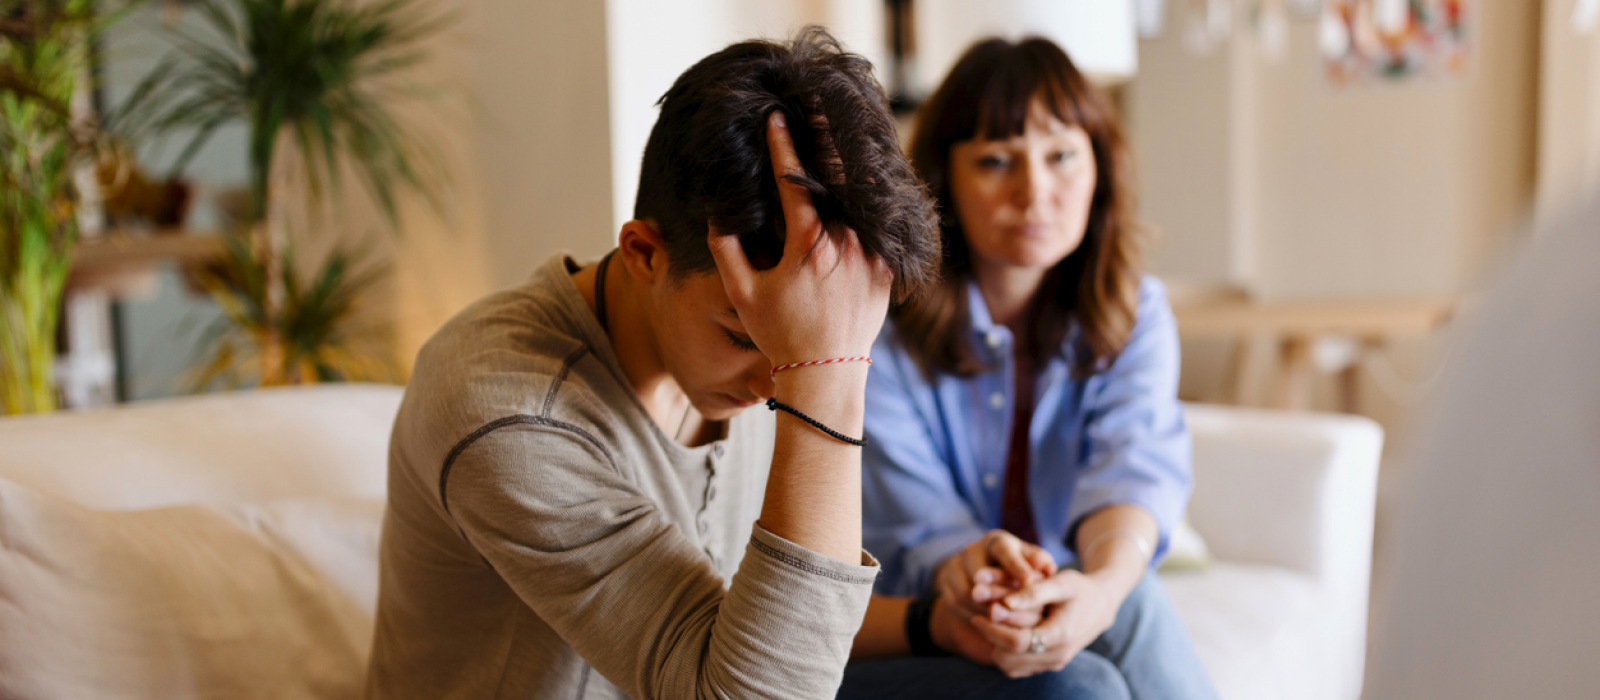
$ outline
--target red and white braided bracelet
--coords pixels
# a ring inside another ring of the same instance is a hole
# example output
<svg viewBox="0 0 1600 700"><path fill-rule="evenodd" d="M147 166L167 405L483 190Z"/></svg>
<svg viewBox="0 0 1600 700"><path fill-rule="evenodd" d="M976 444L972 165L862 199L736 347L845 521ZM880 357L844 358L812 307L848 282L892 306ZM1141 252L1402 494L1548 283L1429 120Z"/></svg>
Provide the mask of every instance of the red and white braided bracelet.
<svg viewBox="0 0 1600 700"><path fill-rule="evenodd" d="M775 377L778 372L790 369L816 365L821 365L846 362L864 362L869 365L873 364L871 358L866 356L852 357L797 362L771 368L771 376Z"/></svg>

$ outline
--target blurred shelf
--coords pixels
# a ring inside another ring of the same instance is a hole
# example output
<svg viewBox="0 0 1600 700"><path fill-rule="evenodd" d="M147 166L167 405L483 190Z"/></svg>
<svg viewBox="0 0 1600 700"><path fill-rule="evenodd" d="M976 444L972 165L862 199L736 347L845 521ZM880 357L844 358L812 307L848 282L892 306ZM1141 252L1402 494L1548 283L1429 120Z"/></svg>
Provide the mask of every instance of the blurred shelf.
<svg viewBox="0 0 1600 700"><path fill-rule="evenodd" d="M1278 344L1275 366L1277 390L1271 404L1283 409L1308 410L1312 407L1313 380L1317 370L1315 356L1319 343L1343 341L1347 349L1339 366L1339 407L1346 412L1357 413L1360 407L1357 377L1362 354L1381 350L1395 340L1431 336L1453 318L1462 302L1453 298L1389 298L1385 299L1257 301L1242 295L1225 295L1174 302L1173 310L1182 340L1230 339L1235 342L1227 389L1229 402L1247 406L1259 392L1252 382L1252 352L1257 338L1270 338Z"/></svg>
<svg viewBox="0 0 1600 700"><path fill-rule="evenodd" d="M1173 305L1181 334L1187 337L1231 337L1244 334L1297 335L1303 336L1346 335L1364 338L1391 338L1399 336L1426 336L1445 323L1454 315L1458 302L1453 299L1422 298L1350 300L1256 301L1249 300L1201 302Z"/></svg>
<svg viewBox="0 0 1600 700"><path fill-rule="evenodd" d="M103 291L119 298L142 296L153 290L157 273L164 267L170 265L189 267L204 265L221 258L224 250L221 238L205 232L187 231L161 231L150 233L136 233L109 231L102 235L80 239L74 251L68 287L72 292Z"/></svg>

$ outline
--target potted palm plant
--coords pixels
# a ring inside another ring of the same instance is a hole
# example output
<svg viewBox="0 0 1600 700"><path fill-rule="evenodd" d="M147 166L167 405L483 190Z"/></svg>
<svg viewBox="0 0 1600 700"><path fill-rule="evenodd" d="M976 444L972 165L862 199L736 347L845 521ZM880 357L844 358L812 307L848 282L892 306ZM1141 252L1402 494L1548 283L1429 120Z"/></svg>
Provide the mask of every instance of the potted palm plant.
<svg viewBox="0 0 1600 700"><path fill-rule="evenodd" d="M89 63L88 43L94 27L94 0L0 0L0 414L48 412L57 406L53 374L61 300L78 231L74 174L92 153L97 133L90 118L73 109L73 100Z"/></svg>
<svg viewBox="0 0 1600 700"><path fill-rule="evenodd" d="M398 223L400 194L412 191L432 200L439 178L434 159L396 113L397 102L419 92L403 82L405 71L425 58L420 42L441 25L441 18L425 14L414 0L385 0L357 4L349 0L193 0L189 5L202 17L201 29L174 30L175 51L137 86L122 109L117 130L135 137L192 128L193 132L179 158L178 171L221 125L241 122L248 125L248 194L241 222L230 234L225 261L203 281L225 312L196 384L256 385L387 378L386 365L356 347L368 334L352 327L362 292L378 278L353 249L338 248L309 277L296 274L282 200L303 194L277 184L285 148L291 148L314 200L328 187L338 194L343 172L353 172L393 224Z"/></svg>

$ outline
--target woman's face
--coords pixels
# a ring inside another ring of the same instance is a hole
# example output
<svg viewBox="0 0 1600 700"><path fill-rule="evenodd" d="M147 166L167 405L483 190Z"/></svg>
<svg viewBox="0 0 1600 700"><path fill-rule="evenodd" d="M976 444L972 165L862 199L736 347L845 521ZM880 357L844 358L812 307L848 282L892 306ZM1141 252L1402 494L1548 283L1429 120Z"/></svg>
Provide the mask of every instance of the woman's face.
<svg viewBox="0 0 1600 700"><path fill-rule="evenodd" d="M1081 244L1097 180L1097 166L1087 133L1077 126L1069 126L1055 117L1041 99L1032 101L1023 134L1009 139L993 141L975 139L955 144L950 153L950 186L956 212L967 239L975 267L996 270L1009 267L1048 269L1062 260Z"/></svg>

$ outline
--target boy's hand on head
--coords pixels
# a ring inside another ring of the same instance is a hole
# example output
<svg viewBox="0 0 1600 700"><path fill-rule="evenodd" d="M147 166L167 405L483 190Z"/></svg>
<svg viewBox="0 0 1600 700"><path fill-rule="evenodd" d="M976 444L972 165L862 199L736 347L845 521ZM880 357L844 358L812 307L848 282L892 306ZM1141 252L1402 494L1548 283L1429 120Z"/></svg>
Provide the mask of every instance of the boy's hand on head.
<svg viewBox="0 0 1600 700"><path fill-rule="evenodd" d="M711 230L708 242L729 298L753 342L775 366L804 361L867 355L886 317L894 275L882 261L867 254L852 229L832 235L825 231L808 191L782 176L804 172L780 110L768 118L767 137L784 215L786 238L782 258L774 268L757 272L744 253L738 236Z"/></svg>

